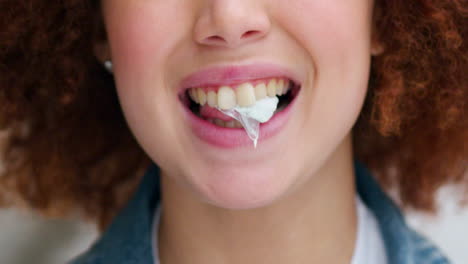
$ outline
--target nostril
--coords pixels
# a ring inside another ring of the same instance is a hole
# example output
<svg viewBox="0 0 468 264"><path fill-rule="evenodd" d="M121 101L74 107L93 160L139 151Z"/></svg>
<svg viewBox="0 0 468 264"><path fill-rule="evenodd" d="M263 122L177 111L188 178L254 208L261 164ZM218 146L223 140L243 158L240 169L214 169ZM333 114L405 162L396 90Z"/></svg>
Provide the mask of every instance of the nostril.
<svg viewBox="0 0 468 264"><path fill-rule="evenodd" d="M211 36L207 38L207 40L212 41L223 41L225 40L221 37L216 35L212 36Z"/></svg>
<svg viewBox="0 0 468 264"><path fill-rule="evenodd" d="M260 32L255 30L251 30L246 32L240 37L242 38L246 38L250 37L259 33Z"/></svg>

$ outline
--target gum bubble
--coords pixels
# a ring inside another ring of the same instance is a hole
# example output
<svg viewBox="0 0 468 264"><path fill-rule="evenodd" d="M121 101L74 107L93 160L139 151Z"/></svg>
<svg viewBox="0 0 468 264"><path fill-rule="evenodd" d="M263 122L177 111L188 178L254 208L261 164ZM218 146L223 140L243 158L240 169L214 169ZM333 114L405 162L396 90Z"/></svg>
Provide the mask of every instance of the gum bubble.
<svg viewBox="0 0 468 264"><path fill-rule="evenodd" d="M235 119L240 122L251 140L253 141L254 147L255 148L256 148L259 136L260 125L260 122L253 118L241 113L234 109L224 110L219 109L222 113L231 117Z"/></svg>
<svg viewBox="0 0 468 264"><path fill-rule="evenodd" d="M274 97L268 97L257 101L253 106L245 107L241 107L237 106L232 109L224 110L217 108L220 112L233 118L242 124L242 125L250 139L252 140L255 148L256 148L259 136L260 123L264 123L270 120L274 113L277 107L279 100L276 96Z"/></svg>

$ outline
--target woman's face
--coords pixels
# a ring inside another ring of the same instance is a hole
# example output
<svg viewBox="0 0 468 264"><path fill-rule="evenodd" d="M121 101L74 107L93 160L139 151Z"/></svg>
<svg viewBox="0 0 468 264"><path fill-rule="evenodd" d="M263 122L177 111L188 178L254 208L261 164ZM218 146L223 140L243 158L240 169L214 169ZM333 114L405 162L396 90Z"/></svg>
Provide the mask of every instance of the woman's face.
<svg viewBox="0 0 468 264"><path fill-rule="evenodd" d="M201 200L225 208L253 208L271 203L292 190L293 186L312 177L350 136L351 130L359 114L366 93L370 65L371 31L373 0L109 0L108 0L103 0L103 10L118 93L126 119L136 138L147 153L160 167L165 177L169 177ZM221 127L223 123L213 124L207 120L224 119L211 111L213 107L200 107L189 98L187 89L200 87L212 99L226 102L246 100L234 95L239 84L250 83L255 89L262 84L268 85L272 79L283 79L295 83L286 95L293 100L280 100L287 107L262 126L259 142L256 150L243 129ZM228 86L234 93L218 93L220 86ZM196 105L190 111L188 104Z"/></svg>

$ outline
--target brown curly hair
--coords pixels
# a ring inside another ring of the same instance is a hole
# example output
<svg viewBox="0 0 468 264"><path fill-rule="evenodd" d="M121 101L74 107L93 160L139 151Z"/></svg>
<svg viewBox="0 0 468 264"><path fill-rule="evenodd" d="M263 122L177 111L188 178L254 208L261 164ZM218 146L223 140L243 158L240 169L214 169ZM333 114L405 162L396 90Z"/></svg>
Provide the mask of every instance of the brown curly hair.
<svg viewBox="0 0 468 264"><path fill-rule="evenodd" d="M0 128L2 132L3 170L0 179L0 199L4 206L21 205L52 216L63 215L77 209L85 216L97 220L101 228L107 224L133 191L145 169L152 162L136 142L125 121L118 101L112 76L106 72L94 56L93 44L106 38L98 1L84 0L1 0L0 5ZM468 151L466 107L468 82L467 72L468 2L464 0L413 0L376 0L375 25L376 33L373 37L383 45L384 53L373 58L368 92L362 112L353 130L355 157L366 164L386 188L396 188L403 206L430 211L435 209L434 197L438 187L448 183L458 184L466 191L468 184L466 172Z"/></svg>

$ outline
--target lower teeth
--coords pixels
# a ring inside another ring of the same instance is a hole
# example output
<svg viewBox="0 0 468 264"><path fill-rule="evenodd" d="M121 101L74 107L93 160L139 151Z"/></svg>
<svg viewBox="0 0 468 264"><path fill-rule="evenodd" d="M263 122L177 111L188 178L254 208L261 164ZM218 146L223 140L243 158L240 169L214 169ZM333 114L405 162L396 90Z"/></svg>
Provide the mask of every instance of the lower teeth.
<svg viewBox="0 0 468 264"><path fill-rule="evenodd" d="M243 128L242 124L236 120L226 121L224 121L220 119L208 119L207 121L211 123L220 127L231 128Z"/></svg>

